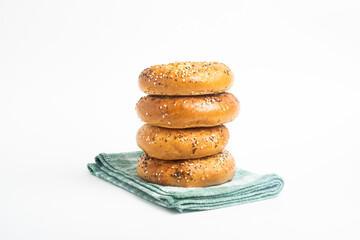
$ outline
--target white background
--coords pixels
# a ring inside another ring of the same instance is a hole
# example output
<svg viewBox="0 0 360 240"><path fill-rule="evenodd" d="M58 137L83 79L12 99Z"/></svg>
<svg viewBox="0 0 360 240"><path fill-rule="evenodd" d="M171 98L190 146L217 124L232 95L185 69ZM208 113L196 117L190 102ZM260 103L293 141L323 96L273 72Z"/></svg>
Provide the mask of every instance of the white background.
<svg viewBox="0 0 360 240"><path fill-rule="evenodd" d="M360 239L360 186L360 1L322 1L318 0L284 1L89 1L82 0L42 1L0 1L0 239L141 239L290 239ZM239 118L227 125L232 135L227 149L236 157L238 167L259 173L277 173L285 179L285 186L278 198L250 204L210 211L179 214L149 203L117 187L90 175L85 165L101 152L117 152L138 150L134 136L141 123L134 110L137 100L144 95L137 87L137 77L144 68L157 64L184 60L199 61L219 61L228 65L235 73L236 81L231 91L240 99L241 109Z"/></svg>

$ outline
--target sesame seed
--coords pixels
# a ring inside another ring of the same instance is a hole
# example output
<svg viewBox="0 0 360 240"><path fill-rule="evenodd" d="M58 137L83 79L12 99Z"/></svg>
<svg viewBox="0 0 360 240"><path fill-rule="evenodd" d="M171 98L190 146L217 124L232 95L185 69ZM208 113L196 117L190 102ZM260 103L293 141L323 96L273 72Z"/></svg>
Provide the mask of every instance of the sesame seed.
<svg viewBox="0 0 360 240"><path fill-rule="evenodd" d="M168 124L171 124L169 121Z"/></svg>

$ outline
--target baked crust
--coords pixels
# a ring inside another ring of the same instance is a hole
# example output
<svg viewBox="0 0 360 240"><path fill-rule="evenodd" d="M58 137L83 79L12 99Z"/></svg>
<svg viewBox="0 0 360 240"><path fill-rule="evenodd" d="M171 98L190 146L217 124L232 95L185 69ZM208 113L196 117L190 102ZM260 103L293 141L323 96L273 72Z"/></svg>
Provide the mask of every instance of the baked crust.
<svg viewBox="0 0 360 240"><path fill-rule="evenodd" d="M225 151L220 153L202 158L185 160L169 161L152 158L145 153L141 157L137 165L137 173L140 178L146 181L157 184L162 185L182 187L203 187L221 184L231 180L235 173L235 162L233 156L227 151Z"/></svg>
<svg viewBox="0 0 360 240"><path fill-rule="evenodd" d="M166 160L188 159L199 158L218 153L224 151L229 139L229 130L223 125L213 127L205 128L172 129L159 127L147 124L145 124L138 130L136 138L138 146L151 157Z"/></svg>
<svg viewBox="0 0 360 240"><path fill-rule="evenodd" d="M143 70L139 76L138 83L141 90L146 93L152 95L199 95L219 93L229 90L233 83L234 79L232 71L224 64L216 62L177 62L168 64L156 65Z"/></svg>
<svg viewBox="0 0 360 240"><path fill-rule="evenodd" d="M182 128L209 127L220 125L230 122L236 118L240 109L240 104L236 97L230 93L223 93L219 94L198 96L153 96L149 95L141 98L136 105L136 110L139 117L144 122L149 124L167 128L174 128L178 129Z"/></svg>

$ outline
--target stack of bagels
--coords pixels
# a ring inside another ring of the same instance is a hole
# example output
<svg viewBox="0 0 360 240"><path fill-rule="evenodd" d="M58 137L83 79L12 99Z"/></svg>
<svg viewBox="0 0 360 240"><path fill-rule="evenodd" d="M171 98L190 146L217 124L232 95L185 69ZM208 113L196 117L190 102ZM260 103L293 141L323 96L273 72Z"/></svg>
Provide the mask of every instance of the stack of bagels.
<svg viewBox="0 0 360 240"><path fill-rule="evenodd" d="M140 178L146 181L162 185L185 187L203 187L217 185L232 180L235 172L235 161L233 157L225 148L229 139L228 129L223 125L235 119L240 109L239 103L235 96L227 92L233 83L233 73L226 65L216 62L178 62L174 63L153 66L142 71L139 77L139 88L149 95L143 97L137 102L136 109L138 115L146 124L139 129L136 137L138 146L145 152L139 160L137 167L137 173Z"/></svg>

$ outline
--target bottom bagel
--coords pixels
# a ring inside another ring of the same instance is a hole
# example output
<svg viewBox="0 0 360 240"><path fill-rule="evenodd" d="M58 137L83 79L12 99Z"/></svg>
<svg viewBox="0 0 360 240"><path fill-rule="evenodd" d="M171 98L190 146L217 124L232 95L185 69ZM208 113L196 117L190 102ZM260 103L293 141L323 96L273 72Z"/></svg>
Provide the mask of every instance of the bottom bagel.
<svg viewBox="0 0 360 240"><path fill-rule="evenodd" d="M196 159L180 160L171 161L158 159L150 157L145 153L141 156L137 165L137 173L139 177L145 181L161 185L184 187L206 187L221 184L231 180L235 173L235 161L232 155L228 151L224 151L214 155Z"/></svg>

